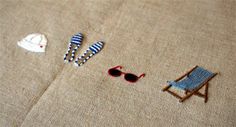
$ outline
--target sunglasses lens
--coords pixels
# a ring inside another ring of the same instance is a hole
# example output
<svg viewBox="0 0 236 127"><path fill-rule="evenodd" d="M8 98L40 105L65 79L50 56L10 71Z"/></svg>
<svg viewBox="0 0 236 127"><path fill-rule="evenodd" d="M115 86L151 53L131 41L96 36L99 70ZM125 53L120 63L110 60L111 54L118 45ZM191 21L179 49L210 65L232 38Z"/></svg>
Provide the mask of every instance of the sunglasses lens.
<svg viewBox="0 0 236 127"><path fill-rule="evenodd" d="M126 74L124 78L128 81L132 82L136 82L138 79L138 77L136 75L132 74L128 74L130 73Z"/></svg>
<svg viewBox="0 0 236 127"><path fill-rule="evenodd" d="M121 71L120 71L116 69L110 69L109 72L109 74L115 77L117 77L121 75Z"/></svg>

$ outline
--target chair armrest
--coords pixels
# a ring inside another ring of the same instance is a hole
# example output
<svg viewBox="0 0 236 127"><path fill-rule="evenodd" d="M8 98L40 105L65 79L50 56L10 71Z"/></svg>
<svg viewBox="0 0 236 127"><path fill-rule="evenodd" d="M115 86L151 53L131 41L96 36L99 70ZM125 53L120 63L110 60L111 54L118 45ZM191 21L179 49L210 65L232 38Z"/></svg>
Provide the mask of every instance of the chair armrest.
<svg viewBox="0 0 236 127"><path fill-rule="evenodd" d="M175 80L173 81L177 82L184 78L185 76L189 75L192 71L198 67L197 65L195 66L184 74Z"/></svg>

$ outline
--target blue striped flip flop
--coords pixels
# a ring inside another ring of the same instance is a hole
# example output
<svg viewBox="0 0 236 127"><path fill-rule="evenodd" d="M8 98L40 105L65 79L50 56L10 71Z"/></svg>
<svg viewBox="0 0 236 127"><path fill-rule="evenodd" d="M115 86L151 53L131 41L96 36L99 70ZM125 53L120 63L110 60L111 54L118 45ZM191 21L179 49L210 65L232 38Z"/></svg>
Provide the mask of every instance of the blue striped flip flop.
<svg viewBox="0 0 236 127"><path fill-rule="evenodd" d="M97 42L92 45L85 51L83 55L78 57L75 61L74 65L79 67L80 66L82 65L89 59L94 55L98 53L103 47L104 46L104 42L99 41Z"/></svg>
<svg viewBox="0 0 236 127"><path fill-rule="evenodd" d="M72 37L69 44L68 49L64 56L64 60L65 62L69 62L73 61L73 60L75 57L75 53L81 45L83 38L83 37L82 33L77 33L79 34L76 34L73 36ZM71 52L70 58L68 58L70 60L67 60L67 57L68 57L70 52ZM74 47L73 49L72 51L72 47Z"/></svg>

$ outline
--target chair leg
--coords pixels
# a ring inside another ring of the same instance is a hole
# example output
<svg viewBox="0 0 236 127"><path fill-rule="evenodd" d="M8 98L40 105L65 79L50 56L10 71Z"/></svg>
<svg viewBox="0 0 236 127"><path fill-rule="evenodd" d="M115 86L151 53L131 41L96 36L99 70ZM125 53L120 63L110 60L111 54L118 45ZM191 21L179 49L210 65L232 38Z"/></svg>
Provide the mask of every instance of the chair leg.
<svg viewBox="0 0 236 127"><path fill-rule="evenodd" d="M192 91L184 97L181 97L183 98L178 101L183 102L194 94L196 94L194 93L198 91Z"/></svg>
<svg viewBox="0 0 236 127"><path fill-rule="evenodd" d="M186 96L181 99L180 98L180 102L183 102L184 101L193 95L198 95L196 96L202 97L206 100L203 101L206 103L208 99L208 83L206 83L205 94L200 94L202 93L198 92L199 88L198 90L190 91L185 91Z"/></svg>
<svg viewBox="0 0 236 127"><path fill-rule="evenodd" d="M163 92L167 90L172 86L170 85L167 86L162 89Z"/></svg>
<svg viewBox="0 0 236 127"><path fill-rule="evenodd" d="M204 100L205 104L208 100L208 83L206 83L205 94L205 102Z"/></svg>
<svg viewBox="0 0 236 127"><path fill-rule="evenodd" d="M194 95L205 98L205 94L203 94L199 92L195 92Z"/></svg>

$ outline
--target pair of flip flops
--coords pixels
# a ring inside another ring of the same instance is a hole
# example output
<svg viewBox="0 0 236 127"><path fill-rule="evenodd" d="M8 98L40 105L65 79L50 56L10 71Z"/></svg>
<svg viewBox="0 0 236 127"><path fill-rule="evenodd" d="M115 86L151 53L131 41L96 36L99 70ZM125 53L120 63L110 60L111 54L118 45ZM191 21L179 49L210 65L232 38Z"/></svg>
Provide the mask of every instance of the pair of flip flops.
<svg viewBox="0 0 236 127"><path fill-rule="evenodd" d="M68 49L64 56L64 61L67 62L72 62L75 58L75 54L78 49L81 45L83 40L83 35L80 33L73 35L72 37L70 43L69 41ZM99 52L103 48L104 44L104 42L100 41L98 41L93 44L94 45L89 46L89 48L83 53L84 54L80 56L75 60L74 65L79 67L80 66L82 65L93 56ZM72 49L73 47L73 51ZM70 53L71 51L71 55Z"/></svg>

